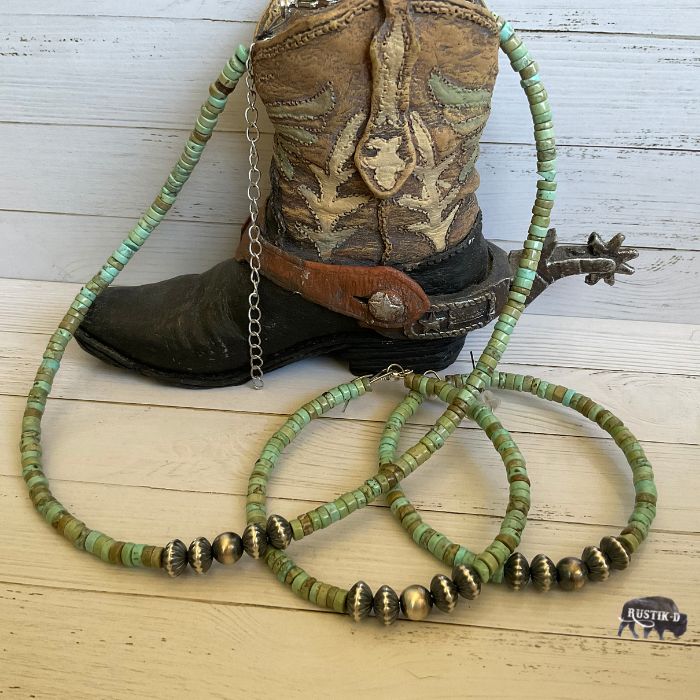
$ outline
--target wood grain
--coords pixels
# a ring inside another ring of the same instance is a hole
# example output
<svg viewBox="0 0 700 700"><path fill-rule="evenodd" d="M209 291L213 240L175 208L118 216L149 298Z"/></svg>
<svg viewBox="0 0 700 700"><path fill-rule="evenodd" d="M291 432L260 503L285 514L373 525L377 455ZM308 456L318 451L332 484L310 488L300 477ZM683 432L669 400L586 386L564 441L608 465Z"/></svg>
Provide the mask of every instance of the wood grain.
<svg viewBox="0 0 700 700"><path fill-rule="evenodd" d="M198 392L160 385L128 372L110 367L84 353L74 343L68 349L52 393L56 398L77 398L81 400L191 407L204 409L285 415L294 411L301 403L348 378L347 367L332 359L307 360L271 373L266 379L267 392L255 392L249 387L215 389ZM538 372L543 378L561 382L590 396L622 417L631 430L643 440L699 444L700 406L697 401L700 384L700 377L662 374L579 369L557 370L541 367ZM548 434L581 435L598 435L594 426L573 412L554 407L541 411L533 398L514 396L499 406L499 414L505 425L514 430ZM0 380L3 394L26 395L46 343L46 335L0 333ZM399 383L385 387L370 400L352 402L343 417L383 421L404 392ZM435 402L417 420L422 424L432 423L440 413ZM468 372L472 365L465 355L449 369L455 372ZM532 365L525 366L504 364L502 369L526 374L533 371Z"/></svg>
<svg viewBox="0 0 700 700"><path fill-rule="evenodd" d="M692 375L700 374L700 327L688 324L673 324L623 319L591 319L586 321L586 342L572 344L571 339L581 328L581 318L563 316L557 317L528 313L519 321L518 330L509 343L506 359L509 363L530 364L534 367L567 367ZM0 330L44 334L49 335L79 289L80 285L20 280L0 279ZM476 353L487 342L491 326L469 333L465 350L465 359L470 349Z"/></svg>
<svg viewBox="0 0 700 700"><path fill-rule="evenodd" d="M280 416L236 414L181 408L95 403L84 401L58 400L53 402L45 423L44 438L49 458L46 465L52 480L157 488L167 483L167 490L245 496L248 477L267 436L272 434L282 422ZM522 433L523 419L509 423L524 454L536 494L530 514L531 520L623 527L634 499L629 470L621 453L601 431L591 430L583 437ZM376 446L381 435L382 424L368 421L345 421L335 419L316 424L285 453L273 480L272 495L283 494L286 501L327 501L370 478L376 462ZM507 487L497 454L486 439L467 425L450 440L434 461L407 480L405 488L421 509L501 517L507 502ZM664 505L654 525L659 531L696 531L693 493L683 487L685 476L683 465L700 461L700 446L643 442L643 446L654 467ZM15 458L0 464L0 475L17 475L16 424L23 408L21 398L0 396L0 451ZM413 425L406 430L402 445L413 445L426 432L426 425ZM104 445L116 445L126 433L133 448L129 453L103 449ZM325 445L332 444L341 456L329 470ZM301 506L287 504L285 513L294 515ZM591 488L582 494L578 484L590 480ZM204 436L219 434L220 440L210 445Z"/></svg>
<svg viewBox="0 0 700 700"><path fill-rule="evenodd" d="M245 557L233 568L214 566L204 579L190 574L173 581L159 571L113 568L76 549L51 530L32 509L21 477L0 477L0 501L8 514L7 555L14 564L3 571L1 580L22 585L109 592L153 598L168 598L176 610L183 600L304 610L315 609L275 579L265 565ZM700 550L700 539L695 534L663 532L653 533L635 555L634 565L600 585L591 585L571 596L558 589L545 596L527 588L518 595L497 585L489 586L477 601L460 606L453 615L434 614L430 619L440 626L496 627L525 632L612 638L617 632L619 614L625 601L638 595L655 595L659 591L675 600L691 620L700 614L693 576ZM177 536L189 542L196 536L214 537L217 532L238 528L244 517L244 497L58 481L55 491L85 522L117 537L140 542L164 543ZM427 584L435 573L447 571L423 550L418 550L385 508L368 508L360 515L294 545L289 554L312 575L333 584L348 587L361 578L375 590L385 582L398 590L415 583ZM609 526L584 526L566 523L532 522L524 533L522 551L529 557L544 551L556 560L567 555L574 555L612 531ZM444 512L429 514L435 528L474 548L488 544L496 533L500 519ZM51 563L50 574L32 558L21 556L23 541L40 542ZM275 498L270 502L271 512L292 513L319 505L312 501L293 501ZM680 641L684 645L700 646L700 635L692 624ZM289 629L284 639L294 638Z"/></svg>
<svg viewBox="0 0 700 700"><path fill-rule="evenodd" d="M462 604L452 616L434 615L429 623L383 630L373 623L354 627L341 617L315 610L275 580L264 567L245 558L233 569L214 568L204 580L190 575L173 582L157 572L115 570L69 547L33 512L18 470L16 442L22 399L49 329L76 285L9 281L0 283L0 454L0 499L5 537L0 593L0 647L0 689L10 697L51 697L54 689L69 697L159 697L169 664L193 668L167 697L231 695L248 689L248 679L274 664L286 669L284 692L288 698L332 682L335 696L385 696L389 686L401 683L404 696L452 695L463 686L465 658L475 696L491 695L489 679L509 669L498 689L503 695L572 697L574 684L590 693L603 673L608 679L600 697L642 697L673 680L675 693L697 683L698 618L700 611L694 573L700 552L693 465L700 456L700 416L696 400L700 350L694 326L626 323L540 317L523 321L524 336L514 355L528 364L547 363L553 356L580 367L556 369L574 385L611 404L641 436L655 467L662 505L654 529L629 569L572 597L557 590L548 595L489 587L476 603ZM246 476L267 434L301 399L348 376L332 361L306 362L270 375L264 393L243 388L196 392L165 388L102 365L71 346L53 398L49 403L43 432L47 468L55 495L89 524L122 538L162 544L174 536L188 539L238 527L243 519ZM543 409L524 396L497 409L527 455L536 498L521 550L528 556L544 551L554 558L573 554L624 524L631 494L626 468L609 439L560 410ZM291 516L336 495L367 476L384 415L402 393L399 385L389 385L307 430L284 458L271 486L270 510ZM506 501L499 463L479 432L460 428L432 465L427 465L404 484L431 523L450 537L476 548L491 540ZM362 577L374 588L387 582L397 588L429 580L441 567L411 543L384 507L379 505L293 547L295 558L312 573L345 587ZM632 596L663 594L674 598L692 623L680 640L636 642L616 635L621 606ZM407 430L406 438L415 440L439 409L428 405ZM610 371L604 362L618 350L635 371ZM580 330L582 347L566 358L567 328ZM667 372L675 358L695 376L642 372L645 366ZM357 677L357 669L375 661L380 654L383 673ZM217 675L216 670L239 659L246 673ZM266 676L254 688L272 692L278 686ZM70 668L68 653L80 650L83 663ZM327 445L336 445L339 457L328 464ZM303 657L297 653L299 637L307 640ZM33 664L40 639L42 664ZM667 358L653 351L665 346ZM679 444L690 434L693 444Z"/></svg>
<svg viewBox="0 0 700 700"><path fill-rule="evenodd" d="M541 1L499 0L497 11L517 26L526 29L541 29L562 31L628 33L658 35L687 36L697 34L697 6L695 0L676 0L672 11L652 0L624 0L611 4L605 0L590 0L583 5L561 0ZM147 5L137 0L123 0L117 5L109 0L53 0L50 4L37 0L4 0L3 13L9 15L80 15L122 17L150 17L217 20L228 21L256 21L268 0L151 0Z"/></svg>
<svg viewBox="0 0 700 700"><path fill-rule="evenodd" d="M150 203L182 149L187 133L115 128L111 129L4 124L6 157L14 169L0 192L0 209L12 212L41 212L127 219L117 223L119 237ZM700 249L700 204L687 190L696 172L696 154L661 151L630 151L615 149L562 148L558 200L553 220L563 241L583 239L594 230L607 237L619 231L627 234L629 244L663 248ZM218 133L163 226L166 230L173 220L232 225L232 233L246 218L245 184L247 151L241 134ZM482 183L478 195L485 217L485 232L490 239L521 241L526 234L536 181L532 148L524 145L484 144L479 165ZM39 235L44 223L39 218L29 232L16 228L11 219L3 219L3 231L18 241L20 234ZM268 163L272 145L268 136L261 140L261 157ZM93 221L69 221L87 234ZM673 177L650 178L649 173L672 169Z"/></svg>
<svg viewBox="0 0 700 700"><path fill-rule="evenodd" d="M571 688L594 689L600 699L632 697L657 699L670 688L691 698L697 681L697 648L688 645L541 634L500 629L426 624L411 627L409 622L386 630L372 624L353 627L337 616L214 603L166 600L5 584L1 587L0 612L7 623L0 632L2 646L13 650L12 658L0 657L0 691L14 697L54 698L57 688L76 700L104 697L155 698L224 698L273 694L290 698L307 698L313 687L337 697L387 698L400 687L403 698L448 697L463 692L466 685L474 697L487 697L497 676L499 694L527 699L571 697ZM615 627L617 610L607 607L596 614ZM50 657L37 664L34 647L38 638ZM87 649L93 664L75 664L75 654L85 654ZM296 662L299 640L303 640L304 657Z"/></svg>
<svg viewBox="0 0 700 700"><path fill-rule="evenodd" d="M639 259L633 262L636 272L633 277L619 277L614 289L601 283L593 287L586 286L581 276L559 281L530 306L530 316L544 314L577 317L700 324L700 309L696 300L700 277L700 254L693 250L641 249ZM91 277L133 224L131 219L9 212L0 212L0 228L5 227L7 246L0 268L8 277L65 280L82 283ZM166 222L119 278L119 284L140 284L160 281L176 275L203 272L215 264L231 257L239 234L234 225L178 221L174 219ZM519 242L496 240L505 249L520 248ZM562 240L584 242L587 237L561 234ZM71 247L65 244L80 230L80 245Z"/></svg>
<svg viewBox="0 0 700 700"><path fill-rule="evenodd" d="M9 17L0 39L0 57L4 63L3 99L0 103L0 121L60 124L124 126L151 129L189 129L209 85L238 44L251 42L252 24L186 20L56 16L49 22L42 15L17 18ZM559 144L639 148L696 149L700 146L700 104L694 79L697 66L696 41L692 39L558 32L523 32L523 36L542 69L555 115L557 138ZM531 143L532 137L531 119L517 79L502 56L501 71L484 140L488 142ZM239 91L218 128L222 130L243 131L243 90ZM40 90L24 76L38 72L51 74L51 90ZM267 120L262 129L272 130Z"/></svg>

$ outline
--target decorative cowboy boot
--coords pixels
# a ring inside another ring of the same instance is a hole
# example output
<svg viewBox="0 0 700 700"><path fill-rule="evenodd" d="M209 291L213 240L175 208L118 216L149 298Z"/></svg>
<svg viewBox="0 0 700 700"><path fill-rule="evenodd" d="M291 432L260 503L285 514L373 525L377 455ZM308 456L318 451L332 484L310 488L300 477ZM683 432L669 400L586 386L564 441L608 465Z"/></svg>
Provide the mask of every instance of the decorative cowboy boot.
<svg viewBox="0 0 700 700"><path fill-rule="evenodd" d="M257 296L262 317L259 342L267 371L309 356L336 355L349 361L352 373L370 373L397 361L416 370L443 369L455 360L469 331L492 321L504 303L513 272L507 254L484 239L476 195L479 179L475 166L497 72L498 30L493 17L481 2L466 0L297 0L296 4L273 0L259 23L251 56L254 84L275 129L270 195L259 221L259 254L252 257L247 225L236 256L203 274L182 276L161 283L105 290L75 335L83 348L100 359L175 384L194 388L241 384L250 378L248 325L251 288L249 260L263 272ZM613 281L615 272L631 273L625 261L635 256L615 238L608 249L597 237L586 246L556 247L552 231L537 276L533 297L559 277L586 272L592 284L600 278Z"/></svg>

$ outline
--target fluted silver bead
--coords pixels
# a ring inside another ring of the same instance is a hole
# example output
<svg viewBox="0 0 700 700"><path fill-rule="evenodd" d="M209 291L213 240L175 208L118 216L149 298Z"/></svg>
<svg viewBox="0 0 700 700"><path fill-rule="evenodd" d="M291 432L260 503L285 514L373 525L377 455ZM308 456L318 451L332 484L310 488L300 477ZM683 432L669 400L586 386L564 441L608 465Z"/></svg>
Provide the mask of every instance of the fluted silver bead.
<svg viewBox="0 0 700 700"><path fill-rule="evenodd" d="M359 622L370 615L373 605L373 595L369 586L364 581L358 581L348 591L345 608L348 615L352 618L354 622Z"/></svg>
<svg viewBox="0 0 700 700"><path fill-rule="evenodd" d="M469 600L473 600L477 598L481 591L481 580L479 574L474 568L464 564L460 564L455 566L452 572L452 579L457 587L459 595Z"/></svg>
<svg viewBox="0 0 700 700"><path fill-rule="evenodd" d="M267 538L265 528L261 525L256 523L248 525L243 532L242 541L245 552L254 559L259 559L263 557L267 550Z"/></svg>
<svg viewBox="0 0 700 700"><path fill-rule="evenodd" d="M268 543L273 547L280 550L286 549L292 540L293 534L290 523L283 517L279 515L272 515L267 519L266 531Z"/></svg>
<svg viewBox="0 0 700 700"><path fill-rule="evenodd" d="M385 625L390 625L394 623L398 617L400 610L400 603L399 598L395 591L388 585L382 585L374 596L373 605L376 617Z"/></svg>
<svg viewBox="0 0 700 700"><path fill-rule="evenodd" d="M538 554L532 560L530 564L530 575L533 586L538 590L544 592L548 591L556 584L558 577L557 568L554 562L550 558L543 554Z"/></svg>
<svg viewBox="0 0 700 700"><path fill-rule="evenodd" d="M585 585L587 578L587 566L581 559L574 557L567 557L560 560L557 564L557 570L560 588L566 591L572 591L581 589Z"/></svg>
<svg viewBox="0 0 700 700"><path fill-rule="evenodd" d="M233 532L225 532L218 535L214 540L212 544L212 552L215 559L221 564L230 565L236 563L241 557L243 553L243 544L240 536Z"/></svg>
<svg viewBox="0 0 700 700"><path fill-rule="evenodd" d="M443 612L450 613L454 610L459 600L457 585L448 577L442 574L438 574L433 577L430 586L430 590L435 606Z"/></svg>
<svg viewBox="0 0 700 700"><path fill-rule="evenodd" d="M581 557L588 569L588 578L593 581L600 582L608 579L610 575L610 563L607 557L598 547L592 546L588 546L583 551Z"/></svg>
<svg viewBox="0 0 700 700"><path fill-rule="evenodd" d="M191 542L188 551L188 560L193 570L198 574L204 574L209 570L213 562L212 547L209 541L203 537L198 537Z"/></svg>
<svg viewBox="0 0 700 700"><path fill-rule="evenodd" d="M186 545L180 539L176 539L169 542L164 548L161 557L161 563L162 567L169 576L174 578L179 576L185 571L188 562Z"/></svg>
<svg viewBox="0 0 700 700"><path fill-rule="evenodd" d="M607 536L601 539L600 544L600 549L609 559L611 568L617 570L621 570L625 569L629 566L631 559L630 555L620 540L617 537Z"/></svg>
<svg viewBox="0 0 700 700"><path fill-rule="evenodd" d="M509 587L514 590L520 590L526 586L530 577L530 566L525 556L519 552L515 552L509 557L504 566L504 579Z"/></svg>
<svg viewBox="0 0 700 700"><path fill-rule="evenodd" d="M418 621L426 619L430 613L433 605L432 595L428 589L420 585L413 585L408 587L401 593L400 600L401 609L406 618L414 621Z"/></svg>

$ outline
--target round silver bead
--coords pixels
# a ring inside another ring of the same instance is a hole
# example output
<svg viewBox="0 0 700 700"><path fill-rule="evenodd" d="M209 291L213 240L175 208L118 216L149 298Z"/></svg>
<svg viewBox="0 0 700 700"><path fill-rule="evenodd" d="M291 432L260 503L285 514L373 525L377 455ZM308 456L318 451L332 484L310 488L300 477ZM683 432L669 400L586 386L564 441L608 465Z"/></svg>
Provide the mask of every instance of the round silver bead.
<svg viewBox="0 0 700 700"><path fill-rule="evenodd" d="M592 546L588 546L583 551L581 557L588 569L588 576L590 580L597 582L607 580L610 575L610 563L607 557L598 547Z"/></svg>
<svg viewBox="0 0 700 700"><path fill-rule="evenodd" d="M290 523L283 517L279 515L272 515L267 519L266 531L268 543L273 547L280 550L286 549L292 540L293 535Z"/></svg>
<svg viewBox="0 0 700 700"><path fill-rule="evenodd" d="M161 557L161 563L162 567L169 576L174 578L179 576L185 571L188 561L188 554L186 545L180 539L176 539L169 542L164 548Z"/></svg>
<svg viewBox="0 0 700 700"><path fill-rule="evenodd" d="M241 557L243 553L243 544L240 536L233 532L225 532L218 535L214 540L212 544L212 552L215 559L221 564L230 565L236 563Z"/></svg>
<svg viewBox="0 0 700 700"><path fill-rule="evenodd" d="M442 574L438 574L433 577L430 586L430 592L433 598L435 606L443 612L450 613L454 610L459 600L458 593L458 587L450 578Z"/></svg>
<svg viewBox="0 0 700 700"><path fill-rule="evenodd" d="M209 541L203 537L198 537L192 541L189 547L187 555L191 568L198 574L204 574L209 570L213 562L212 547Z"/></svg>
<svg viewBox="0 0 700 700"><path fill-rule="evenodd" d="M413 585L408 587L401 593L400 600L401 609L406 618L415 621L423 620L427 618L433 606L433 601L430 591L423 586L419 585Z"/></svg>
<svg viewBox="0 0 700 700"><path fill-rule="evenodd" d="M267 550L267 538L265 528L261 525L256 523L248 525L243 532L242 541L245 552L254 559L259 559L263 557Z"/></svg>
<svg viewBox="0 0 700 700"><path fill-rule="evenodd" d="M385 625L392 625L398 617L400 610L400 603L399 598L395 591L388 585L382 585L374 596L373 605L377 618Z"/></svg>
<svg viewBox="0 0 700 700"><path fill-rule="evenodd" d="M581 559L574 557L567 557L560 560L557 565L557 571L559 579L559 585L563 590L570 591L580 590L585 584L587 579L587 566Z"/></svg>
<svg viewBox="0 0 700 700"><path fill-rule="evenodd" d="M617 570L621 570L625 569L629 566L631 559L630 555L620 540L617 537L607 536L601 539L600 544L600 549L609 559L611 568Z"/></svg>
<svg viewBox="0 0 700 700"><path fill-rule="evenodd" d="M530 577L533 585L537 590L545 592L550 590L556 583L558 579L557 568L555 564L550 558L543 554L538 554L532 560L530 564Z"/></svg>
<svg viewBox="0 0 700 700"><path fill-rule="evenodd" d="M373 605L373 595L369 586L364 581L358 581L349 589L345 607L347 614L351 617L354 622L359 622L370 615Z"/></svg>
<svg viewBox="0 0 700 700"><path fill-rule="evenodd" d="M530 577L530 566L525 556L519 552L515 552L509 557L504 566L504 579L509 587L514 590L520 590L526 586Z"/></svg>
<svg viewBox="0 0 700 700"><path fill-rule="evenodd" d="M477 571L472 567L462 564L455 566L452 572L452 579L457 587L459 595L469 600L473 600L477 598L481 591L481 580Z"/></svg>

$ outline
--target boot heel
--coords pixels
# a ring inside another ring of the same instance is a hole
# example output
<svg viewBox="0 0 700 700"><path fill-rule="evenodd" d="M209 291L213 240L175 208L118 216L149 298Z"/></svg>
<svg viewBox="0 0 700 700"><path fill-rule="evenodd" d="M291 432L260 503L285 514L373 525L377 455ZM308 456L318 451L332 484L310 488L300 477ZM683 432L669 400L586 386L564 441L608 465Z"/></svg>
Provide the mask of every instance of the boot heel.
<svg viewBox="0 0 700 700"><path fill-rule="evenodd" d="M406 369L422 372L429 370L441 371L455 362L465 342L465 336L455 338L428 340L401 340L377 337L376 338L359 339L351 346L336 354L341 358L348 361L350 372L356 375L373 374L393 363L397 363Z"/></svg>

